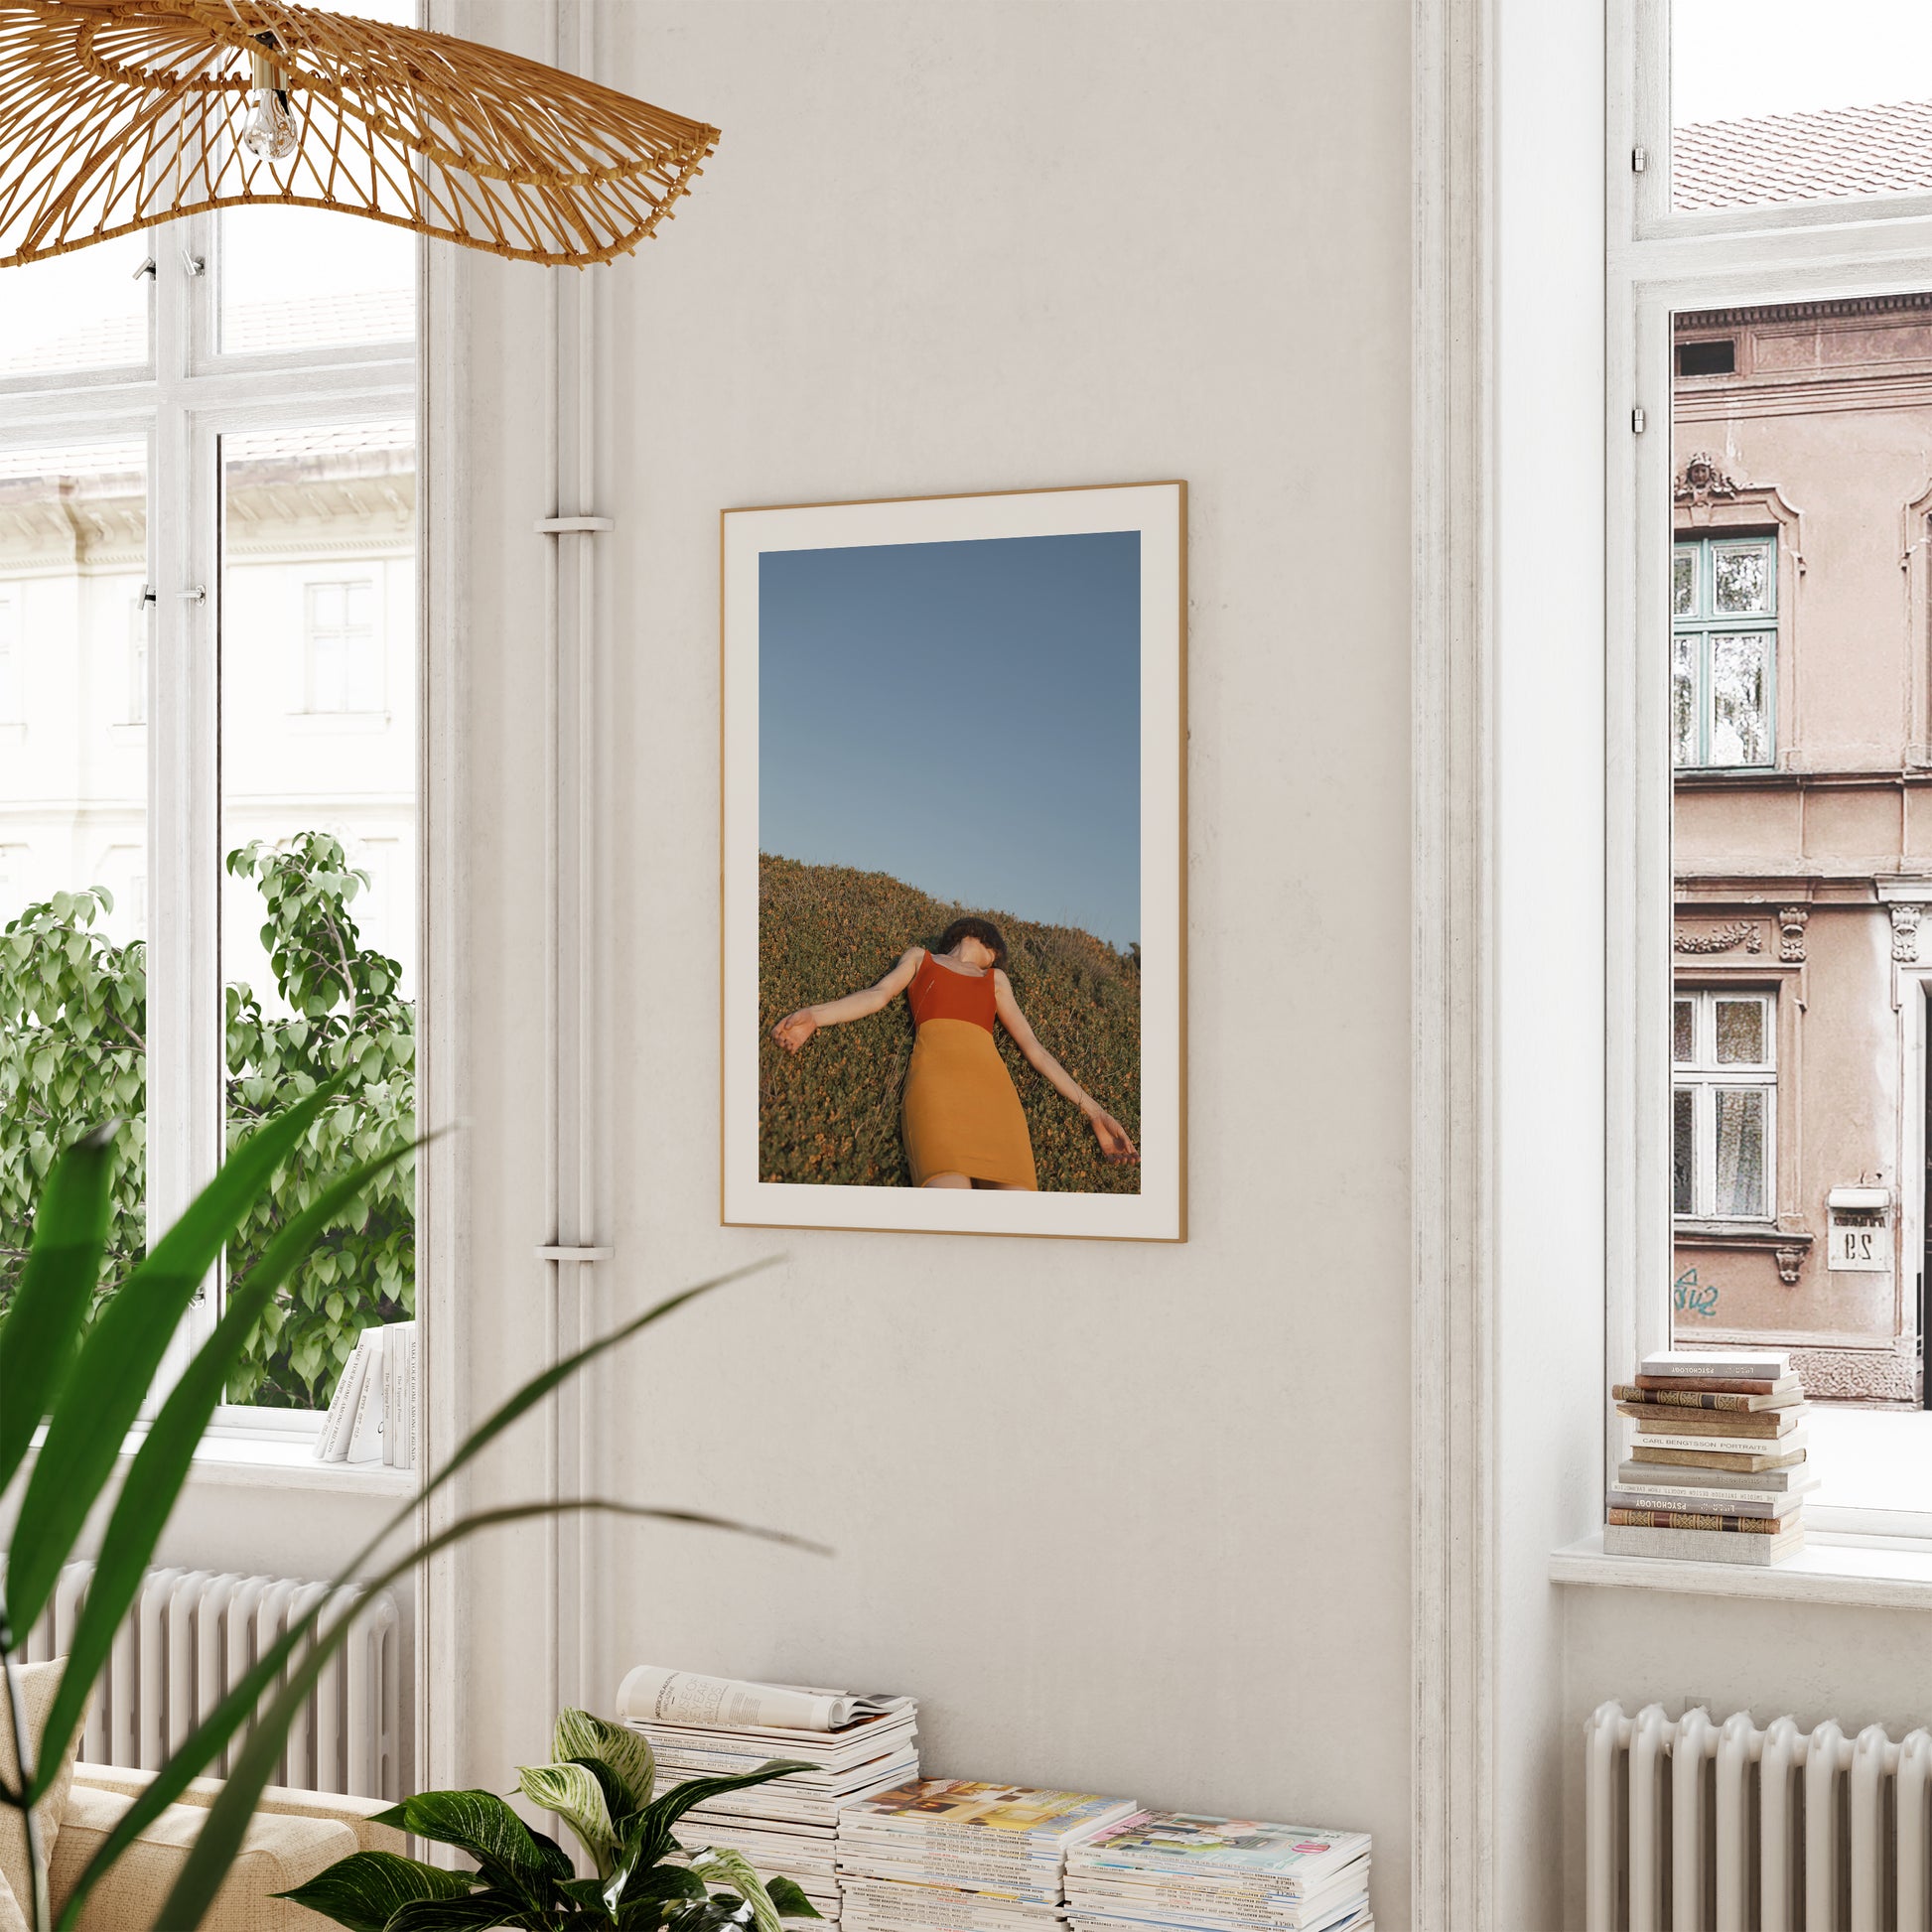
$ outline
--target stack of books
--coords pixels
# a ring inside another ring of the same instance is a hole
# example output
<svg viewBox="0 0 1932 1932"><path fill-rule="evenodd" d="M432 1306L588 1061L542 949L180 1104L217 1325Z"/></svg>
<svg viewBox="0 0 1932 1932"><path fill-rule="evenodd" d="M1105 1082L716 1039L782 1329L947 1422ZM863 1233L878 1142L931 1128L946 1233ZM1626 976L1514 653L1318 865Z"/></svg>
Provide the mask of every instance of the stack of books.
<svg viewBox="0 0 1932 1932"><path fill-rule="evenodd" d="M378 1463L406 1469L416 1466L415 1429L418 1376L416 1326L414 1320L363 1328L339 1380L314 1450L317 1459L352 1463Z"/></svg>
<svg viewBox="0 0 1932 1932"><path fill-rule="evenodd" d="M1371 1839L1365 1833L1171 1812L1140 1813L1071 1848L1066 1858L1065 1898L1068 1932L1139 1932L1148 1927L1194 1932L1373 1932L1368 1896Z"/></svg>
<svg viewBox="0 0 1932 1932"><path fill-rule="evenodd" d="M1134 1802L1093 1794L955 1780L926 1779L851 1804L840 1813L837 1852L844 1901L844 1932L1061 1932L1064 1864L1070 1849L1136 1813Z"/></svg>
<svg viewBox="0 0 1932 1932"><path fill-rule="evenodd" d="M1662 1350L1645 1358L1634 1382L1612 1388L1617 1410L1634 1423L1633 1440L1606 1500L1604 1546L1606 1553L1761 1565L1776 1563L1803 1546L1802 1499L1817 1482L1808 1471L1804 1390L1786 1351L1743 1350Z"/></svg>
<svg viewBox="0 0 1932 1932"><path fill-rule="evenodd" d="M656 1759L656 1796L694 1777L742 1774L776 1758L806 1760L814 1769L717 1796L687 1812L675 1831L682 1844L739 1851L762 1877L784 1876L797 1884L823 1918L839 1920L842 1904L836 1865L836 1828L843 1806L917 1776L916 1701L908 1697L860 1698L808 1688L712 1679L642 1667L627 1675L619 1693L618 1718L647 1737Z"/></svg>

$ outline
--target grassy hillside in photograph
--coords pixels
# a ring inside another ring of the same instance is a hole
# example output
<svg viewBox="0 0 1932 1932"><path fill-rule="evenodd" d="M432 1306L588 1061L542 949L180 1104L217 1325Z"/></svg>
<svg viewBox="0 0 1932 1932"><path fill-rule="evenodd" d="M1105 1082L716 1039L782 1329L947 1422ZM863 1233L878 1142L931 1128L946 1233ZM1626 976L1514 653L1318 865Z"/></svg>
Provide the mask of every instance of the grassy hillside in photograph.
<svg viewBox="0 0 1932 1932"><path fill-rule="evenodd" d="M946 903L887 875L759 855L759 992L760 1016L759 1176L765 1181L888 1186L911 1185L900 1134L900 1098L915 1032L903 997L873 1017L820 1032L794 1058L769 1037L772 1027L789 1012L869 986L885 975L909 944L933 945L950 919L972 911L994 918L1007 938L1014 995L1043 1044L1140 1141L1140 961L1081 929L1023 921L997 909ZM1138 1170L1108 1168L1085 1120L1027 1065L1002 1028L996 1037L1026 1114L1042 1191L1137 1193Z"/></svg>

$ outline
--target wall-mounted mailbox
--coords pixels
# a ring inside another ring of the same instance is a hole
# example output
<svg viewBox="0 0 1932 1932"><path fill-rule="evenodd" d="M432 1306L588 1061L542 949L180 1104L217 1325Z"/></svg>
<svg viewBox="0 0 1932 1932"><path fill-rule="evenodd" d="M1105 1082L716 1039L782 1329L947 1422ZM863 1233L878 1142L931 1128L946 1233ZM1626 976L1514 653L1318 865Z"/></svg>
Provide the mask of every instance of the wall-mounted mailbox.
<svg viewBox="0 0 1932 1932"><path fill-rule="evenodd" d="M1892 1231L1890 1221L1891 1195L1889 1188L1859 1185L1838 1185L1830 1189L1827 1202L1829 1231L1828 1268L1833 1271L1890 1273L1893 1266Z"/></svg>

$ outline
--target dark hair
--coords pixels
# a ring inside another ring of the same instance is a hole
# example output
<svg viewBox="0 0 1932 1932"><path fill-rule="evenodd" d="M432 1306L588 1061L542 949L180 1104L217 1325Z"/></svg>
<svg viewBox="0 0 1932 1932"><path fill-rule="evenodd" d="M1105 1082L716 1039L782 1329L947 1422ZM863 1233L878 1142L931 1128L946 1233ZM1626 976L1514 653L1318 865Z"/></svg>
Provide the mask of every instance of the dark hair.
<svg viewBox="0 0 1932 1932"><path fill-rule="evenodd" d="M952 921L941 935L934 950L940 953L950 953L961 939L968 937L977 939L995 954L995 969L1005 969L1008 958L1008 948L1000 929L990 920L976 916L965 916Z"/></svg>

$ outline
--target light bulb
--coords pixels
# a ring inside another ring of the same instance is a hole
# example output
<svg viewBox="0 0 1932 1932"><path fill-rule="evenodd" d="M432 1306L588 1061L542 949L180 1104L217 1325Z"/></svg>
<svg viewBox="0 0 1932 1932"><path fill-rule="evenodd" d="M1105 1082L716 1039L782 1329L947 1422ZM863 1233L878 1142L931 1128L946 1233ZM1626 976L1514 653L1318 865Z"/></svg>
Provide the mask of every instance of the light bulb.
<svg viewBox="0 0 1932 1932"><path fill-rule="evenodd" d="M286 91L278 86L275 68L265 52L254 54L249 117L240 135L243 146L257 157L272 162L285 161L297 151L300 139L298 127L288 108Z"/></svg>

